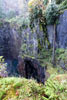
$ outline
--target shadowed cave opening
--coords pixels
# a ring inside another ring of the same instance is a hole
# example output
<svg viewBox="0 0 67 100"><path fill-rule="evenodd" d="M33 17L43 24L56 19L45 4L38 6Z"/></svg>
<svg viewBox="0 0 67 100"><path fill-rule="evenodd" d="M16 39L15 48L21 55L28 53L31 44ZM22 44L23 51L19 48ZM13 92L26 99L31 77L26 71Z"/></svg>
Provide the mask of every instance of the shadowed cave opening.
<svg viewBox="0 0 67 100"><path fill-rule="evenodd" d="M8 59L6 60L8 67L7 65L8 76L15 76L20 77L18 76L24 77L28 79L32 79L32 78L36 80L37 80L38 84L39 82L44 83L45 75L45 70L43 69L46 69L42 67L42 65L41 67L39 63L36 59L26 58L24 59L19 59L21 60L15 59Z"/></svg>
<svg viewBox="0 0 67 100"><path fill-rule="evenodd" d="M37 71L36 67L35 69L34 66L31 61L27 60L29 61L26 60L25 62L25 66L26 78L29 78L27 79L32 78L37 79L38 82L37 75L38 77Z"/></svg>
<svg viewBox="0 0 67 100"><path fill-rule="evenodd" d="M26 59L24 60L25 64L25 77L28 79L33 78L37 80L37 82L42 82L44 85L45 75L45 68L41 66L40 66L39 62L35 59Z"/></svg>

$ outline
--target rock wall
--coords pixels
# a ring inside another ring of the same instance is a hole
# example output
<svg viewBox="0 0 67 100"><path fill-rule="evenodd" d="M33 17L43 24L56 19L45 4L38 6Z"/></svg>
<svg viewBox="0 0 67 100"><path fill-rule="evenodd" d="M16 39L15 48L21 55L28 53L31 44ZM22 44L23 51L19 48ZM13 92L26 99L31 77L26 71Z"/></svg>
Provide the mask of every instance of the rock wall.
<svg viewBox="0 0 67 100"><path fill-rule="evenodd" d="M26 54L26 55L35 56L37 55L38 45L37 35L36 32L31 31L30 27L28 27L24 29L22 28L23 29L21 33L22 35L21 34L22 42L21 51L23 55Z"/></svg>
<svg viewBox="0 0 67 100"><path fill-rule="evenodd" d="M18 56L21 43L20 38L17 32L15 32L17 31L11 28L9 23L7 22L1 22L0 27L0 56L4 56L6 59L11 58L17 58Z"/></svg>
<svg viewBox="0 0 67 100"><path fill-rule="evenodd" d="M59 20L59 24L57 26L57 43L59 48L67 48L67 11L66 9L62 15L60 15Z"/></svg>
<svg viewBox="0 0 67 100"><path fill-rule="evenodd" d="M20 53L24 55L25 54L31 56L37 57L38 53L38 51L40 48L41 50L43 46L44 48L44 40L45 42L44 37L45 37L44 34L42 27L40 28L39 22L34 22L34 25L32 30L30 26L26 26L26 28L21 27L21 35L22 41L21 52L23 53Z"/></svg>
<svg viewBox="0 0 67 100"><path fill-rule="evenodd" d="M56 47L63 48L67 48L67 10L65 10L64 13L59 16L58 25L56 27ZM53 40L54 26L52 25L48 25L47 28L47 30L49 41L52 47Z"/></svg>

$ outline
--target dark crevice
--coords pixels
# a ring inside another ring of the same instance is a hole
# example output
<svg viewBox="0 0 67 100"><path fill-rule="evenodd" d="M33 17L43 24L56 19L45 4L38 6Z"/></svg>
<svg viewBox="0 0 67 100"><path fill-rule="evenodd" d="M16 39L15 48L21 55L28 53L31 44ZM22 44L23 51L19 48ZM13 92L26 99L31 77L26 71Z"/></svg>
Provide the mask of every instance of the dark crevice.
<svg viewBox="0 0 67 100"><path fill-rule="evenodd" d="M37 75L37 71L34 67L31 61L25 61L25 68L26 74L26 78L31 78L32 77L36 79Z"/></svg>

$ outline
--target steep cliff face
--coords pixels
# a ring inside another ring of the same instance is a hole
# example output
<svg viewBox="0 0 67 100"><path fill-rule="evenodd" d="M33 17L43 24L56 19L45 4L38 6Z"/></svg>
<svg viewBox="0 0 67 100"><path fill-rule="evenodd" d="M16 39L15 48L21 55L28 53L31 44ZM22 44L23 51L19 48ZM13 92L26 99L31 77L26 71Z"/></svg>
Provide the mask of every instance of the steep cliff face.
<svg viewBox="0 0 67 100"><path fill-rule="evenodd" d="M38 23L35 23L35 27L32 29L31 30L30 26L27 26L24 30L22 26L22 29L21 33L22 35L21 34L22 42L21 51L23 55L25 54L31 56L37 57L38 53L38 49L42 49L41 46L44 47L43 44L44 46L43 42L44 44L44 36L43 29L40 29L40 27Z"/></svg>
<svg viewBox="0 0 67 100"><path fill-rule="evenodd" d="M20 49L20 46L21 48L21 51L24 55L24 53L34 55L36 56L38 51L38 45L39 47L38 41L39 39L40 44L43 45L45 44L42 44L44 39L44 35L43 30L42 31L37 23L34 28L35 28L32 32L30 28L31 27L28 27L24 29L23 30L23 26L22 29L21 34L22 34L20 39L20 37L17 30L15 28L11 28L10 24L7 22L2 22L4 23L0 24L0 55L4 55L3 56L8 58L10 57L11 59L11 57L15 58L18 57ZM59 19L59 23L56 27L56 47L63 48L67 48L67 10L65 10L63 14L60 15ZM52 47L53 39L54 26L52 25L51 25L47 26L47 28L48 38L51 45ZM21 43L22 43L22 47L21 47Z"/></svg>
<svg viewBox="0 0 67 100"><path fill-rule="evenodd" d="M59 16L58 25L56 27L56 47L63 48L67 48L67 10L65 10L64 13ZM52 25L48 25L47 27L47 31L50 44L51 44L52 46L53 40L54 26Z"/></svg>
<svg viewBox="0 0 67 100"><path fill-rule="evenodd" d="M5 22L2 22L0 26L0 56L4 56L6 58L17 58L17 57L19 53L20 44L21 44L20 38L18 34L15 30L11 28L9 23Z"/></svg>
<svg viewBox="0 0 67 100"><path fill-rule="evenodd" d="M60 15L59 20L59 24L57 26L57 43L59 48L67 48L67 11L66 9L62 15Z"/></svg>

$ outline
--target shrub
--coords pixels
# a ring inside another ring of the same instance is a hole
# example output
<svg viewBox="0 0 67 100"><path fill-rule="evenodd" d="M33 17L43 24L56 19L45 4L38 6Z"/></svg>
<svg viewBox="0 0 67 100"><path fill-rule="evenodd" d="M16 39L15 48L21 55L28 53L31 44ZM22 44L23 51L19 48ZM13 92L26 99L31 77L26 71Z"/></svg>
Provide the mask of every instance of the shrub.
<svg viewBox="0 0 67 100"><path fill-rule="evenodd" d="M44 0L44 5L48 5L47 4L49 0Z"/></svg>
<svg viewBox="0 0 67 100"><path fill-rule="evenodd" d="M56 20L56 19L58 16L58 7L55 3L51 2L53 3L50 3L46 9L46 17L45 15L46 19L47 24L54 24Z"/></svg>
<svg viewBox="0 0 67 100"><path fill-rule="evenodd" d="M4 62L3 56L0 56L0 77L4 77L8 76L6 69L7 68L7 64L5 63Z"/></svg>
<svg viewBox="0 0 67 100"><path fill-rule="evenodd" d="M32 20L33 19L41 18L42 14L42 12L44 8L43 0L30 0L28 4L29 8L30 16L32 16Z"/></svg>
<svg viewBox="0 0 67 100"><path fill-rule="evenodd" d="M62 10L67 9L67 0L64 0L59 6L59 10Z"/></svg>
<svg viewBox="0 0 67 100"><path fill-rule="evenodd" d="M30 9L30 10L35 7L37 6L41 6L43 4L43 0L30 0L28 3L28 5Z"/></svg>
<svg viewBox="0 0 67 100"><path fill-rule="evenodd" d="M63 75L56 75L58 76L54 75L51 75L50 77L45 84L46 89L45 87L45 93L48 97L48 99L47 100L66 100L66 95L67 85L66 87L67 82L65 76ZM61 80L61 79L64 81L63 83ZM47 99L43 99L45 100ZM63 78L62 79L62 77L63 77ZM59 80L59 81L58 82L58 80ZM63 96L62 97L62 95L63 95Z"/></svg>
<svg viewBox="0 0 67 100"><path fill-rule="evenodd" d="M56 3L59 4L63 1L65 0L56 0Z"/></svg>

